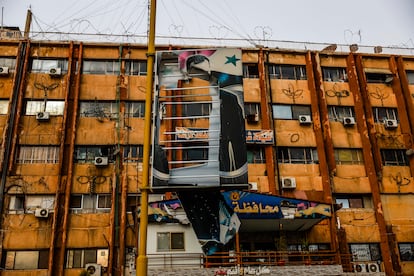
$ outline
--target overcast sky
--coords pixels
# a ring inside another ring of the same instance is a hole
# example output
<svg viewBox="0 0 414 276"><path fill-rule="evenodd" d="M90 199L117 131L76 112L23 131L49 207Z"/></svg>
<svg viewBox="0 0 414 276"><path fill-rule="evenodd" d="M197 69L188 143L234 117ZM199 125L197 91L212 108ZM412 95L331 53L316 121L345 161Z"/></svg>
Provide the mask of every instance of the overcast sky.
<svg viewBox="0 0 414 276"><path fill-rule="evenodd" d="M262 42L273 40L326 43L392 46L414 48L414 0L349 0L345 1L325 0L252 0L157 0L157 23L156 32L157 36L185 38L205 37L214 39L218 45L226 43L222 39L240 39L246 41L252 40ZM0 4L3 9L3 26L19 26L23 31L27 10L30 6L34 17L32 24L32 31L136 35L132 42L144 42L148 24L148 1L143 0L15 0L0 0ZM47 36L36 35L37 39L47 39ZM167 40L176 43L181 41L173 38ZM62 36L61 39L70 39L74 36ZM103 38L111 41L110 35Z"/></svg>

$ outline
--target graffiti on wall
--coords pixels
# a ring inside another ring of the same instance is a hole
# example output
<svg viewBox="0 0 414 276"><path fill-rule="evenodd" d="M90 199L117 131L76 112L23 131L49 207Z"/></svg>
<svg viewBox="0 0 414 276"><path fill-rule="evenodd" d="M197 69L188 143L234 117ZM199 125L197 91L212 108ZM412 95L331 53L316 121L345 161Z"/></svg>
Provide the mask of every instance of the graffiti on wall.
<svg viewBox="0 0 414 276"><path fill-rule="evenodd" d="M303 93L303 89L295 89L294 84L293 86L290 82L287 89L283 88L281 89L283 94L284 94L290 98L292 99L293 103L295 103L296 99L300 97Z"/></svg>
<svg viewBox="0 0 414 276"><path fill-rule="evenodd" d="M336 97L338 102L338 105L341 105L341 99L344 98L349 97L350 95L350 91L343 89L338 89L336 82L331 89L327 90L326 91L325 93L327 97Z"/></svg>
<svg viewBox="0 0 414 276"><path fill-rule="evenodd" d="M381 101L381 105L384 106L384 100L388 98L389 97L389 93L388 93L382 89L378 87L376 87L375 90L375 92L369 92L369 95L373 98Z"/></svg>
<svg viewBox="0 0 414 276"><path fill-rule="evenodd" d="M401 186L406 186L410 184L411 180L409 178L405 177L402 176L400 172L399 172L395 175L390 176L391 180L394 181L398 188L398 193L402 192L401 191Z"/></svg>

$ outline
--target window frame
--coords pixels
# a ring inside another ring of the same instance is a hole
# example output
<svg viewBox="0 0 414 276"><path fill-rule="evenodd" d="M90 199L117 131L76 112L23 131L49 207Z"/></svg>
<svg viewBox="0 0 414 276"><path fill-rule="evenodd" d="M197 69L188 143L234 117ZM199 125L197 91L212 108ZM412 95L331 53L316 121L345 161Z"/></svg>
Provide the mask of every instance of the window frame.
<svg viewBox="0 0 414 276"><path fill-rule="evenodd" d="M15 163L18 164L59 164L59 157L60 146L45 146L23 145L19 145L16 152L16 156Z"/></svg>
<svg viewBox="0 0 414 276"><path fill-rule="evenodd" d="M76 146L74 152L74 163L83 164L90 164L94 163L95 159L95 157L108 157L108 162L113 163L115 160L114 152L116 151L116 146L102 145L101 146L97 145L83 145L81 146ZM80 158L84 156L84 158Z"/></svg>
<svg viewBox="0 0 414 276"><path fill-rule="evenodd" d="M346 67L328 67L324 66L326 67L322 67L322 72L323 80L326 82L348 82L347 69Z"/></svg>
<svg viewBox="0 0 414 276"><path fill-rule="evenodd" d="M382 257L381 255L381 251L379 243L350 243L349 246L349 250L352 256L352 261L381 261ZM358 255L358 251L361 252L359 258Z"/></svg>
<svg viewBox="0 0 414 276"><path fill-rule="evenodd" d="M399 249L400 260L403 262L414 262L414 242L402 242L398 243L398 251ZM408 255L409 256L405 256L405 251L407 251ZM407 247L403 252L403 247ZM411 248L408 248L409 247Z"/></svg>
<svg viewBox="0 0 414 276"><path fill-rule="evenodd" d="M273 119L282 120L298 120L300 115L307 115L312 117L312 113L311 106L309 105L296 105L276 104L272 104L272 117ZM284 112L280 112L279 110L283 111Z"/></svg>
<svg viewBox="0 0 414 276"><path fill-rule="evenodd" d="M276 64L270 63L267 65L267 69L268 75L270 79L299 80L307 80L307 78L306 65L286 64ZM289 69L290 71L291 69L291 74L285 72Z"/></svg>
<svg viewBox="0 0 414 276"><path fill-rule="evenodd" d="M328 105L328 116L330 121L341 122L343 122L343 119L346 117L355 117L355 113L354 106L344 106Z"/></svg>
<svg viewBox="0 0 414 276"><path fill-rule="evenodd" d="M398 110L397 108L391 107L373 107L372 110L374 118L374 122L377 123L384 123L386 119L391 120L395 120L399 121ZM386 115L380 118L381 115Z"/></svg>
<svg viewBox="0 0 414 276"><path fill-rule="evenodd" d="M405 150L399 149L380 149L380 152L383 166L409 166L409 161L407 156L405 152ZM392 154L394 157L392 160L385 157L391 157Z"/></svg>
<svg viewBox="0 0 414 276"><path fill-rule="evenodd" d="M145 60L126 60L125 65L125 73L126 75L135 76L146 76L147 74L147 61Z"/></svg>
<svg viewBox="0 0 414 276"><path fill-rule="evenodd" d="M118 59L105 59L101 60L97 59L86 59L81 62L83 62L82 67L82 74L87 75L119 75L120 73L120 64ZM94 66L97 69L93 69Z"/></svg>
<svg viewBox="0 0 414 276"><path fill-rule="evenodd" d="M5 257L3 258L2 265L6 270L27 270L44 269L48 269L48 263L47 261L49 257L49 249L42 250L8 250L4 252ZM31 259L31 260L36 262L36 264L32 263L29 264L28 262L31 258L28 258L28 254L32 255L35 254ZM21 262L25 266L20 266L18 258L22 258ZM20 253L24 256L19 257Z"/></svg>
<svg viewBox="0 0 414 276"><path fill-rule="evenodd" d="M246 145L247 157L247 162L250 164L261 164L266 163L265 149L263 146L253 145Z"/></svg>
<svg viewBox="0 0 414 276"><path fill-rule="evenodd" d="M51 115L59 116L64 114L65 105L65 101L53 100L43 101L45 100L27 100L25 103L25 110L24 115L35 115L39 112L47 112Z"/></svg>
<svg viewBox="0 0 414 276"><path fill-rule="evenodd" d="M319 164L319 160L318 156L317 149L316 147L277 147L277 157L278 163L283 164ZM295 158L300 155L304 156L302 157L304 158ZM292 157L292 156L296 156L296 157ZM302 152L303 154L300 153Z"/></svg>
<svg viewBox="0 0 414 276"><path fill-rule="evenodd" d="M139 163L143 161L143 145L127 145L123 147L123 162L128 163Z"/></svg>
<svg viewBox="0 0 414 276"><path fill-rule="evenodd" d="M365 163L362 149L358 148L336 148L335 147L334 152L335 161L337 165L364 165ZM344 158L340 159L341 156L347 155L351 157L352 158L348 159Z"/></svg>
<svg viewBox="0 0 414 276"><path fill-rule="evenodd" d="M42 58L34 57L36 58L31 58L30 63L30 72L33 73L45 73L45 74L49 73L50 69L55 68L59 68L61 69L61 73L64 74L68 72L68 60L63 58L46 58L40 57ZM39 66L37 66L37 63L39 63ZM51 63L55 62L55 64ZM35 66L36 68L33 67Z"/></svg>
<svg viewBox="0 0 414 276"><path fill-rule="evenodd" d="M125 118L144 118L145 116L145 102L143 101L129 101L125 103Z"/></svg>
<svg viewBox="0 0 414 276"><path fill-rule="evenodd" d="M185 251L185 233L183 232L158 232L156 233L157 241L156 248L157 252L168 252L181 251ZM173 240L173 235L176 236L181 236L180 239L180 243L183 245L174 249ZM161 248L160 243L161 242L165 242L166 240L169 244L167 246L163 245ZM161 241L160 238L161 234L163 236L164 240Z"/></svg>
<svg viewBox="0 0 414 276"><path fill-rule="evenodd" d="M259 73L258 64L256 63L243 63L243 78L249 78L258 79L259 77Z"/></svg>

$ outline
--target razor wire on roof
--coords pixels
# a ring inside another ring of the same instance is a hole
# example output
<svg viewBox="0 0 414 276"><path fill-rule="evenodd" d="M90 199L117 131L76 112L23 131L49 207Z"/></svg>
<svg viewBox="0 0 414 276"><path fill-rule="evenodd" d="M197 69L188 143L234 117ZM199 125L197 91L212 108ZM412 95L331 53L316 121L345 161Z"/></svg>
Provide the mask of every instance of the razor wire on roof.
<svg viewBox="0 0 414 276"><path fill-rule="evenodd" d="M321 51L329 53L337 52L346 53L350 52L404 55L414 55L414 44L411 39L404 45L378 46L350 44L339 44L319 42L306 42L282 40L262 39L250 39L219 37L187 37L176 35L156 35L156 45L169 45L215 47L243 47L264 48L286 50L308 50ZM57 31L53 32L31 31L30 38L34 40L57 41L70 41L127 43L146 44L148 40L147 34L134 34L125 32L121 34L107 33L62 32Z"/></svg>

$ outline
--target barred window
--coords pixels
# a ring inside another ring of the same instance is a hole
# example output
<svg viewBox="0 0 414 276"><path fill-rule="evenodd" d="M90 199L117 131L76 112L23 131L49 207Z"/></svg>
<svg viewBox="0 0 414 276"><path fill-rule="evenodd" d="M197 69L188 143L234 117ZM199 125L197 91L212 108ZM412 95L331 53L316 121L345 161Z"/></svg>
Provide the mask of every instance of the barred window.
<svg viewBox="0 0 414 276"><path fill-rule="evenodd" d="M408 158L405 152L405 150L397 149L381 149L382 164L385 166L408 166L409 164Z"/></svg>
<svg viewBox="0 0 414 276"><path fill-rule="evenodd" d="M16 163L21 164L47 163L54 163L54 164L59 162L59 146L19 146L17 153Z"/></svg>
<svg viewBox="0 0 414 276"><path fill-rule="evenodd" d="M266 163L265 153L264 148L259 146L255 146L247 145L247 159L248 163L255 164L262 163Z"/></svg>
<svg viewBox="0 0 414 276"><path fill-rule="evenodd" d="M414 261L414 243L399 243L398 245L400 256L401 261Z"/></svg>
<svg viewBox="0 0 414 276"><path fill-rule="evenodd" d="M306 67L305 65L297 65L277 64L269 64L268 67L269 77L273 79L282 79L303 80L307 80Z"/></svg>
<svg viewBox="0 0 414 276"><path fill-rule="evenodd" d="M316 164L319 162L318 157L317 150L316 148L294 147L279 147L277 152L277 156L278 160L281 163L300 164Z"/></svg>
<svg viewBox="0 0 414 276"><path fill-rule="evenodd" d="M143 145L131 145L127 146L124 146L123 152L124 158L124 162L142 162L143 154Z"/></svg>
<svg viewBox="0 0 414 276"><path fill-rule="evenodd" d="M329 120L332 121L336 121L343 122L344 118L347 117L353 117L355 116L354 107L352 106L335 106L329 105L328 108L328 112Z"/></svg>
<svg viewBox="0 0 414 276"><path fill-rule="evenodd" d="M388 119L389 120L398 120L398 113L397 108L381 107L373 107L374 122L379 123L384 123L384 120Z"/></svg>

